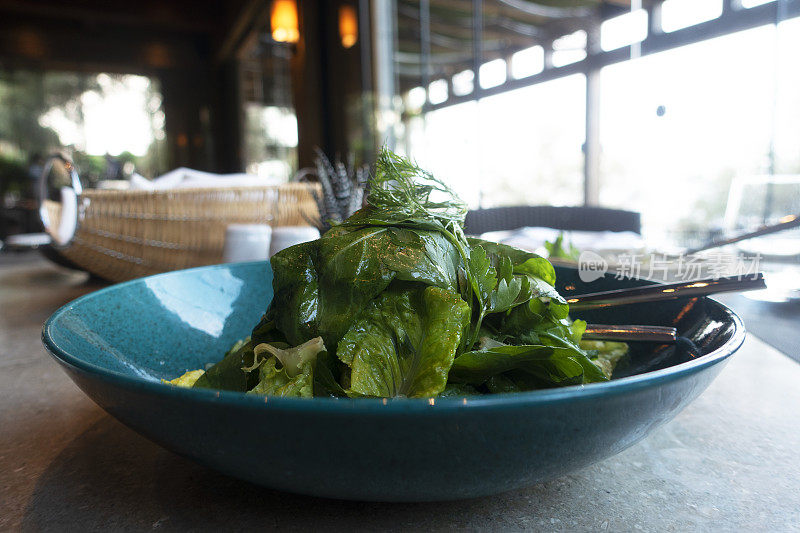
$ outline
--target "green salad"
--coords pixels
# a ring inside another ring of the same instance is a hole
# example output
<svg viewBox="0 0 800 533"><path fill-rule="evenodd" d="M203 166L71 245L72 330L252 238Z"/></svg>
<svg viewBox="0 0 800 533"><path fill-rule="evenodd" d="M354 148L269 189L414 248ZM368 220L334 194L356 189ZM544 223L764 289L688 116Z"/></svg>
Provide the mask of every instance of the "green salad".
<svg viewBox="0 0 800 533"><path fill-rule="evenodd" d="M623 343L581 342L586 322L569 319L567 301L555 290L555 271L549 261L535 254L500 244L466 237L462 228L467 207L445 184L407 160L383 148L369 184L365 207L315 240L288 248L271 257L274 297L250 337L235 344L221 360L204 371L197 369L167 383L182 386L239 391L262 395L305 397L324 396L355 397L448 397L520 391L606 381L627 348Z"/></svg>

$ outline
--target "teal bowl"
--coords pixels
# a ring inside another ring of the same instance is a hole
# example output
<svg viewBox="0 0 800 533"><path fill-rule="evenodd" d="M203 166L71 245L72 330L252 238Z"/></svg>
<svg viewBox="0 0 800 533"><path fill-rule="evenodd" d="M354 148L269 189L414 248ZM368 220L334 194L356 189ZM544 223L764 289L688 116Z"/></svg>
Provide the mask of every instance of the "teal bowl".
<svg viewBox="0 0 800 533"><path fill-rule="evenodd" d="M275 489L322 497L382 501L431 501L486 496L546 481L618 453L673 417L704 390L744 339L744 327L737 316L720 304L707 298L634 305L578 315L596 323L675 325L684 339L672 346L636 343L629 359L609 382L522 393L452 399L307 399L249 396L244 393L176 388L160 382L219 359L232 342L248 334L272 298L272 273L266 263L244 263L197 268L149 277L115 285L82 297L56 311L43 326L43 344L81 389L112 416L166 448L224 473ZM606 277L584 285L575 270L557 269L561 292L576 294L647 283Z"/></svg>

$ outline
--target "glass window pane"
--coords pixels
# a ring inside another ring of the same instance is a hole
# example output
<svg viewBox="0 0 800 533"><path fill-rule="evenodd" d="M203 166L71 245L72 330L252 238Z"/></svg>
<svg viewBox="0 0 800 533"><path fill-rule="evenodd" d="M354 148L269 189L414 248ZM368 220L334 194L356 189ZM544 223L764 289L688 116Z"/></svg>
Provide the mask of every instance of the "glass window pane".
<svg viewBox="0 0 800 533"><path fill-rule="evenodd" d="M582 74L563 78L503 93L482 99L480 103L480 150L482 206L531 204L572 205L581 203L583 191L583 157L581 148L585 138L585 78Z"/></svg>
<svg viewBox="0 0 800 533"><path fill-rule="evenodd" d="M433 104L438 104L446 101L448 97L448 88L446 80L440 79L430 83L428 91L428 95L429 101Z"/></svg>
<svg viewBox="0 0 800 533"><path fill-rule="evenodd" d="M639 9L605 21L601 25L601 48L607 51L643 41L647 37L648 29L648 18L647 13L644 9Z"/></svg>
<svg viewBox="0 0 800 533"><path fill-rule="evenodd" d="M741 7L746 8L750 8L758 6L776 1L777 0L740 0Z"/></svg>
<svg viewBox="0 0 800 533"><path fill-rule="evenodd" d="M777 30L777 37L776 56L777 68L774 115L775 119L775 169L776 173L800 174L800 71L797 67L800 63L800 18L796 17L780 23Z"/></svg>
<svg viewBox="0 0 800 533"><path fill-rule="evenodd" d="M33 180L38 180L44 155L55 152L63 153L73 160L79 170L84 186L93 187L101 180L127 179L133 171L148 177L154 177L168 170L165 122L160 85L157 80L137 75L39 70L0 69L0 160L21 171L0 175L0 203L5 200L2 194L9 194L9 202L33 195ZM64 181L50 183L56 187L70 183L63 174ZM185 137L187 143L196 140Z"/></svg>
<svg viewBox="0 0 800 533"><path fill-rule="evenodd" d="M479 206L537 204L572 205L581 203L583 191L583 158L581 148L585 135L585 78L582 74L568 77L487 97L478 102L469 102L426 113L424 128L416 129L409 143L409 152L421 165L448 182L473 207Z"/></svg>
<svg viewBox="0 0 800 533"><path fill-rule="evenodd" d="M458 96L467 95L473 93L474 79L474 74L472 70L465 70L453 76L452 81L453 89L453 93Z"/></svg>
<svg viewBox="0 0 800 533"><path fill-rule="evenodd" d="M544 68L544 48L538 45L520 51L514 54L511 59L512 75L516 80L522 78L540 73Z"/></svg>
<svg viewBox="0 0 800 533"><path fill-rule="evenodd" d="M587 35L585 31L580 30L556 39L553 43L553 51L552 58L553 66L559 67L574 63L583 60L586 56Z"/></svg>
<svg viewBox="0 0 800 533"><path fill-rule="evenodd" d="M404 100L404 104L407 110L417 113L421 112L423 106L426 100L426 92L424 88L419 86L411 89L406 93Z"/></svg>
<svg viewBox="0 0 800 533"><path fill-rule="evenodd" d="M297 155L298 133L296 116L292 101L290 67L291 49L281 43L253 41L243 50L239 65L242 82L244 164L248 173L285 180L289 180L297 170Z"/></svg>
<svg viewBox="0 0 800 533"><path fill-rule="evenodd" d="M477 205L480 197L480 178L479 151L481 138L479 134L480 129L477 111L478 107L474 100L429 112L424 117L424 124L410 132L408 140L409 153L421 166L452 186L461 197L472 205Z"/></svg>
<svg viewBox="0 0 800 533"><path fill-rule="evenodd" d="M703 42L607 67L602 72L601 117L602 170L600 200L603 205L637 210L643 213L644 231L652 238L668 238L680 241L681 236L721 225L730 183L734 175L760 173L767 169L770 140L774 75L772 25Z"/></svg>
<svg viewBox="0 0 800 533"><path fill-rule="evenodd" d="M506 75L507 71L506 62L502 59L495 59L480 66L480 82L482 88L490 88L500 85L506 81Z"/></svg>
<svg viewBox="0 0 800 533"><path fill-rule="evenodd" d="M671 32L698 24L704 22L718 18L722 13L722 0L665 0L662 5L661 10L661 21L662 29L666 32Z"/></svg>

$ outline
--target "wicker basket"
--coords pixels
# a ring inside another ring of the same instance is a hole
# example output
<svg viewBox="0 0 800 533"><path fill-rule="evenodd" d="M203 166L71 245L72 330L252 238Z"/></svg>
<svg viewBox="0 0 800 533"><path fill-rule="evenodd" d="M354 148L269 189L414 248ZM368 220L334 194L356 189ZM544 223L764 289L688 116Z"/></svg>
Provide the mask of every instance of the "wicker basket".
<svg viewBox="0 0 800 533"><path fill-rule="evenodd" d="M79 267L108 280L120 281L167 271L212 264L221 263L227 225L238 223L255 224L269 224L273 226L308 225L307 219L317 217L317 206L312 193L318 185L303 183L291 183L277 186L237 187L222 189L185 189L150 191L83 190L78 197L78 223L73 239L58 250L61 254ZM45 200L42 207L51 224L48 232L58 231L54 226L61 218L61 203Z"/></svg>

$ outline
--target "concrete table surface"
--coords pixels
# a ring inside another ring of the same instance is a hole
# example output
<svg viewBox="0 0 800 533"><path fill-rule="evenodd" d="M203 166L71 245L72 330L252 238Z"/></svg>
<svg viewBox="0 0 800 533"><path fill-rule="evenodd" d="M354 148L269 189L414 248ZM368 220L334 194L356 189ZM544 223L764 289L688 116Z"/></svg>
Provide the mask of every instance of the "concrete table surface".
<svg viewBox="0 0 800 533"><path fill-rule="evenodd" d="M55 308L96 287L84 275L61 270L42 261L0 266L0 526L0 530L159 530L348 529L433 530L455 528L504 530L713 531L800 531L800 365L752 336L707 391L675 419L619 455L552 482L495 497L447 503L415 504L381 504L334 501L279 493L221 475L168 452L123 426L91 402L46 354L40 343L40 326Z"/></svg>

